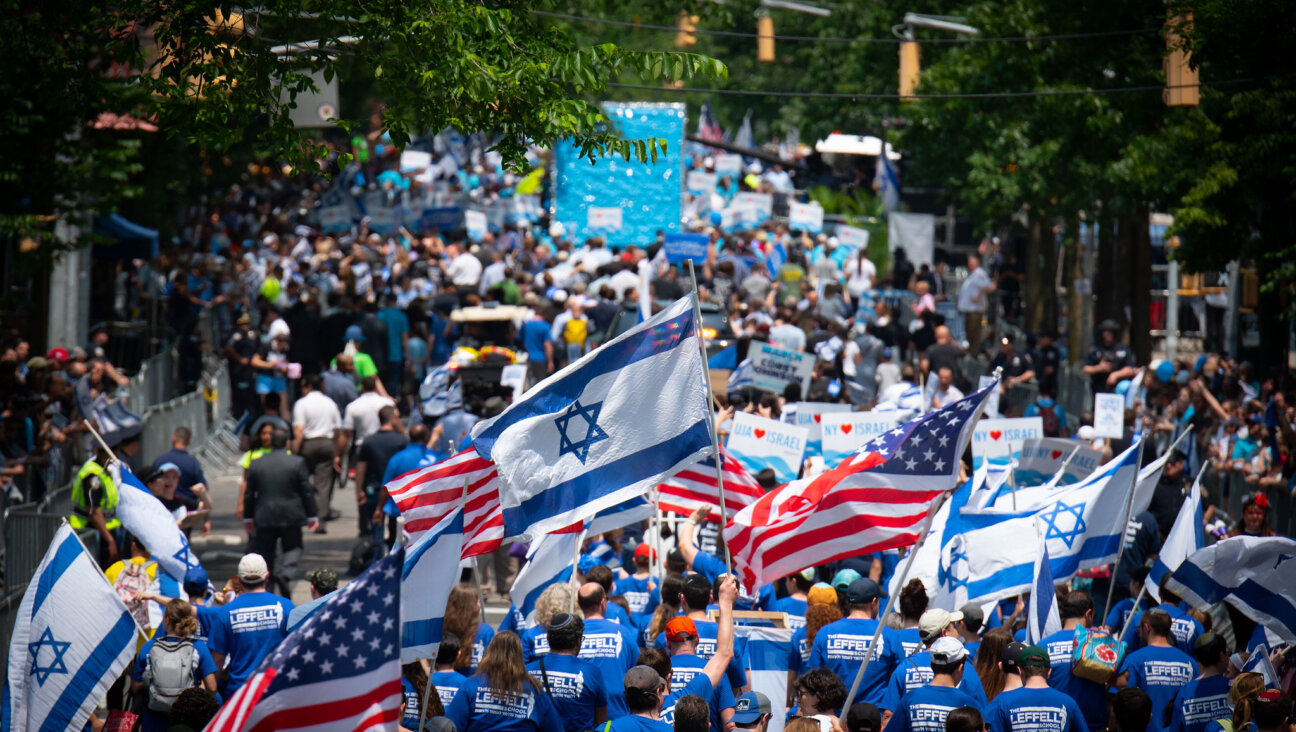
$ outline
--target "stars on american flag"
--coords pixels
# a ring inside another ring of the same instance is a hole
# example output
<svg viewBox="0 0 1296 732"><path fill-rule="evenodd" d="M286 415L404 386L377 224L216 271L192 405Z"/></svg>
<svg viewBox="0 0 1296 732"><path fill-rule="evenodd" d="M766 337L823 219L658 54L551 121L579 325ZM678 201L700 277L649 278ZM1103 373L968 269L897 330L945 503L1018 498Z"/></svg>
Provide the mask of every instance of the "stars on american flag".
<svg viewBox="0 0 1296 732"><path fill-rule="evenodd" d="M942 474L950 467L956 465L960 456L953 454L958 442L957 437L975 411L975 407L982 395L978 393L875 437L864 444L853 460L857 463L874 453L885 461L869 469L877 472L909 475Z"/></svg>

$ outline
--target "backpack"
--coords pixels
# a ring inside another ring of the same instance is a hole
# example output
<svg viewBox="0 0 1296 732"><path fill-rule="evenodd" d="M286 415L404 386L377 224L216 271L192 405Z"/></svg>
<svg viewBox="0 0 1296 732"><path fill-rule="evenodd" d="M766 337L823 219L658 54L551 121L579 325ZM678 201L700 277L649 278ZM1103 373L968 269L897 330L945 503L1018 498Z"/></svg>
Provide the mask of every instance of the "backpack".
<svg viewBox="0 0 1296 732"><path fill-rule="evenodd" d="M1037 403L1038 415L1042 421L1042 426L1043 434L1047 437L1061 437L1061 428L1060 421L1056 412L1056 403L1047 407L1041 406Z"/></svg>
<svg viewBox="0 0 1296 732"><path fill-rule="evenodd" d="M148 655L148 666L144 673L144 682L148 688L148 707L152 712L168 713L176 699L184 690L194 686L196 670L198 665L198 654L190 639L168 638L156 639Z"/></svg>
<svg viewBox="0 0 1296 732"><path fill-rule="evenodd" d="M571 344L583 344L586 340L588 336L588 322L583 318L578 318L572 317L564 326L562 335L565 342Z"/></svg>
<svg viewBox="0 0 1296 732"><path fill-rule="evenodd" d="M1125 656L1126 644L1116 639L1108 632L1092 628L1076 627L1072 654L1072 675L1100 684L1107 684L1115 674Z"/></svg>
<svg viewBox="0 0 1296 732"><path fill-rule="evenodd" d="M348 564L348 575L357 576L374 563L377 558L379 547L373 537L366 535L358 539L352 550Z"/></svg>

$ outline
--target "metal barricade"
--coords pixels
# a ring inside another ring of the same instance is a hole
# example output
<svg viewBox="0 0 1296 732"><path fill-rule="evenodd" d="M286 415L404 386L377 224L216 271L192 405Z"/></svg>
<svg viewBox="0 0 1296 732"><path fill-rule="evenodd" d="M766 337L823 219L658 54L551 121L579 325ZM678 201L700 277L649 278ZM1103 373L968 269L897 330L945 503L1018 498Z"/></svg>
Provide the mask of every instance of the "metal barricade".
<svg viewBox="0 0 1296 732"><path fill-rule="evenodd" d="M5 515L6 530L5 534L4 579L6 590L22 590L31 580L65 515L41 512L36 504L23 504L7 511Z"/></svg>
<svg viewBox="0 0 1296 732"><path fill-rule="evenodd" d="M1013 417L1022 416L1027 406L1036 401L1039 396L1039 386L1035 383L1018 383L1007 389L1000 402L1000 414Z"/></svg>

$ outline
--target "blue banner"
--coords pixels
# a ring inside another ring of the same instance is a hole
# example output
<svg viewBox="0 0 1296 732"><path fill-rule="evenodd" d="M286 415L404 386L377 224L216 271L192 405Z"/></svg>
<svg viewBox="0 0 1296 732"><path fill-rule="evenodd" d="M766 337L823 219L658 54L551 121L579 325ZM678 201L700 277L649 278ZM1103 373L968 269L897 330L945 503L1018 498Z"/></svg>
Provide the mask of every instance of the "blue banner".
<svg viewBox="0 0 1296 732"><path fill-rule="evenodd" d="M668 261L672 263L678 263L690 260L700 264L706 260L707 256L708 237L704 234L684 233L670 233L665 236L663 247Z"/></svg>

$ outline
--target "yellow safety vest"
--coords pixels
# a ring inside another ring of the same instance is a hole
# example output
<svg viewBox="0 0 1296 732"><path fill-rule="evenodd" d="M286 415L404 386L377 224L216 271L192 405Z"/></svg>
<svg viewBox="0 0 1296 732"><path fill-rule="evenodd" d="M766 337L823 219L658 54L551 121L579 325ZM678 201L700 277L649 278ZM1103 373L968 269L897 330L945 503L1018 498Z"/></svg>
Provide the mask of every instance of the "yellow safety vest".
<svg viewBox="0 0 1296 732"><path fill-rule="evenodd" d="M93 507L89 505L84 483L89 478L94 476L99 478L103 492L100 508L104 515L107 529L112 530L121 525L115 514L118 503L118 493L110 473L91 458L80 469L74 481L71 498L72 510L69 522L73 528L79 530L90 526L89 518Z"/></svg>

